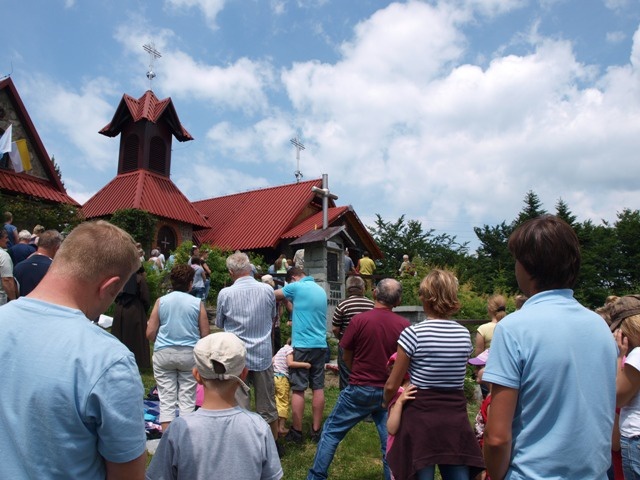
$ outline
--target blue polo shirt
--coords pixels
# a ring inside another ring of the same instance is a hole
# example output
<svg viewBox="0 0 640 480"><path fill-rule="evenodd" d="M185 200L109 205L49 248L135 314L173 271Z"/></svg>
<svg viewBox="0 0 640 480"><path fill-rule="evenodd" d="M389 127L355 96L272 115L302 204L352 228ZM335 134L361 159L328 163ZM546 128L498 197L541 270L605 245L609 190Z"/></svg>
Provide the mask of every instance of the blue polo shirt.
<svg viewBox="0 0 640 480"><path fill-rule="evenodd" d="M578 303L569 289L542 291L531 297L520 310L509 315L497 324L491 346L491 350L483 377L483 381L518 390L518 398L512 425L512 456L506 480L575 478L604 479L611 461L610 450L615 394L617 348L607 325L601 317Z"/></svg>
<svg viewBox="0 0 640 480"><path fill-rule="evenodd" d="M327 348L326 333L327 296L323 288L316 284L314 278L306 275L301 280L287 285L282 289L286 298L293 302L292 335L292 347L297 348Z"/></svg>

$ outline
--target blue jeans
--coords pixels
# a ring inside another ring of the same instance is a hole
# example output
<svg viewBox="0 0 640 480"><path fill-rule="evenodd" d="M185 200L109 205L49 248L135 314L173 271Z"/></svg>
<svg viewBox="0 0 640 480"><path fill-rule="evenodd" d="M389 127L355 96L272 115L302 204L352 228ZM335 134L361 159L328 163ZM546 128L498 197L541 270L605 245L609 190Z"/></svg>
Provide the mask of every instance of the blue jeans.
<svg viewBox="0 0 640 480"><path fill-rule="evenodd" d="M469 480L469 467L465 465L438 465L441 474L442 480ZM416 473L417 480L433 480L435 475L435 465L431 465L420 470Z"/></svg>
<svg viewBox="0 0 640 480"><path fill-rule="evenodd" d="M622 457L622 464L625 480L640 480L640 437L627 437L621 436L620 440Z"/></svg>
<svg viewBox="0 0 640 480"><path fill-rule="evenodd" d="M340 442L353 427L369 415L371 415L377 428L380 438L385 480L391 480L391 474L386 459L387 429L386 431L387 411L382 406L384 388L366 386L348 385L339 395L333 410L323 425L321 437L317 447L313 465L308 474L307 480L328 479L328 470Z"/></svg>

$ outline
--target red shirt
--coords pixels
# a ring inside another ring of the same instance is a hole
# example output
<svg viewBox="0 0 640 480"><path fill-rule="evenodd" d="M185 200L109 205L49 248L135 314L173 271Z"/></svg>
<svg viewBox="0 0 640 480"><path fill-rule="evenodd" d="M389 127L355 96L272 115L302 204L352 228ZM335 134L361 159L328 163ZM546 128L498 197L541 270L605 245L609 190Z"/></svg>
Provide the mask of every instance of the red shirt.
<svg viewBox="0 0 640 480"><path fill-rule="evenodd" d="M349 384L378 387L384 387L388 374L386 365L389 358L397 349L397 341L402 331L410 325L409 321L385 308L375 308L367 312L355 315L351 320L340 343L342 349L353 351L353 358L351 374L349 378Z"/></svg>

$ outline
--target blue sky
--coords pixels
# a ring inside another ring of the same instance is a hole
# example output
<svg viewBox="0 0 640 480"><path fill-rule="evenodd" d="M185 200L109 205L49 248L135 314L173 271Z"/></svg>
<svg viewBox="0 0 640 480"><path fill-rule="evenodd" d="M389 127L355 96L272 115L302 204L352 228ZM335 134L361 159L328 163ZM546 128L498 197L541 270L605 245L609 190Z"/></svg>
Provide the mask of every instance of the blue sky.
<svg viewBox="0 0 640 480"><path fill-rule="evenodd" d="M70 194L82 203L115 176L119 141L97 134L111 119L124 92L138 98L150 85L145 75L150 59L141 46L152 41L163 56L153 66L157 76L151 87L159 98L171 97L183 124L196 140L173 144L172 180L193 200L295 181L295 150L288 141L297 134L306 146L299 164L306 180L326 174L340 205L351 204L365 224L372 225L377 214L390 221L402 215L475 246L473 227L513 220L527 191L534 190L550 212L561 197L580 220L612 220L624 208L640 209L640 0L468 0L392 2L373 0L113 0L105 3L82 0L0 0L4 21L0 76L10 73L50 155L55 156ZM287 199L274 198L274 210Z"/></svg>

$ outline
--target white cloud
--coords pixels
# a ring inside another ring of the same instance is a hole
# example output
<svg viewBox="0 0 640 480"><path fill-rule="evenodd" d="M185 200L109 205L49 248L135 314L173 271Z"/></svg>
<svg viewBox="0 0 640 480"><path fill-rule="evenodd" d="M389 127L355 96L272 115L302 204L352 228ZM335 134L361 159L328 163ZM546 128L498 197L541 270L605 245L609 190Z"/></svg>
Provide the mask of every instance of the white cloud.
<svg viewBox="0 0 640 480"><path fill-rule="evenodd" d="M407 212L408 218L426 218L443 224L457 218L468 218L474 225L513 219L521 207L521 199L528 190L536 191L550 211L561 196L582 219L609 217L625 205L636 205L640 200L635 180L640 173L635 154L640 148L640 99L637 66L640 62L640 33L635 34L630 66L611 69L603 75L595 68L578 62L570 42L546 39L534 29L527 36L529 54L498 55L485 69L475 65L458 63L466 47L460 26L464 16L450 10L415 2L390 5L356 27L354 39L341 47L342 58L334 64L314 62L298 63L281 75L298 117L307 119L303 126L303 138L314 158L322 159L322 168L331 174L331 181L343 201L353 201L379 211ZM607 195L607 202L594 201L590 194L606 185L627 190L626 204L608 203L622 200L622 195Z"/></svg>
<svg viewBox="0 0 640 480"><path fill-rule="evenodd" d="M140 46L153 39L156 48L162 53L162 57L156 62L154 69L157 75L154 81L154 90L165 92L169 96L205 101L215 108L223 107L242 110L248 113L253 113L266 110L268 103L267 90L275 80L272 66L266 61L254 61L244 57L224 66L211 65L197 61L190 55L174 47L181 41L171 29L153 29L142 19L133 16L128 22L119 26L114 36L125 48L128 53L140 59L141 65L149 64L149 57ZM148 84L140 75L140 88L148 88ZM135 23L137 28L130 28Z"/></svg>
<svg viewBox="0 0 640 480"><path fill-rule="evenodd" d="M624 32L620 31L616 31L612 32L607 32L606 37L606 42L614 44L619 43L626 39L626 35Z"/></svg>
<svg viewBox="0 0 640 480"><path fill-rule="evenodd" d="M176 184L189 198L195 199L200 199L216 197L269 186L269 181L265 178L255 175L241 173L236 170L220 166L207 165L199 161L195 163L190 170L190 174L177 176L174 180Z"/></svg>
<svg viewBox="0 0 640 480"><path fill-rule="evenodd" d="M273 13L277 15L281 15L285 13L286 9L286 4L285 0L270 0L270 6Z"/></svg>
<svg viewBox="0 0 640 480"><path fill-rule="evenodd" d="M75 6L76 0L64 0L64 7L68 9L69 8L73 8L71 7Z"/></svg>
<svg viewBox="0 0 640 480"><path fill-rule="evenodd" d="M238 128L228 122L221 122L212 127L207 134L207 138L211 143L214 150L226 156L232 156L236 162L244 163L279 162L289 153L291 147L290 140L295 135L288 121L284 118L268 117L247 128Z"/></svg>
<svg viewBox="0 0 640 480"><path fill-rule="evenodd" d="M604 0L604 3L607 8L613 10L617 11L621 10L625 8L630 4L629 0Z"/></svg>
<svg viewBox="0 0 640 480"><path fill-rule="evenodd" d="M97 133L110 121L114 113L113 96L118 95L115 91L113 83L102 77L86 81L78 92L42 76L34 76L25 82L24 94L28 99L29 110L34 116L42 121L48 128L39 131L50 155L54 155L65 176L65 182L72 169L96 169L102 171L113 166L114 158L117 158L118 142ZM71 151L63 146L66 141L70 142L78 151ZM61 134L65 139L56 138Z"/></svg>
<svg viewBox="0 0 640 480"><path fill-rule="evenodd" d="M210 29L217 29L216 19L219 12L223 10L226 0L165 0L165 4L177 12L182 12L186 9L189 10L193 8L198 8L203 14Z"/></svg>

